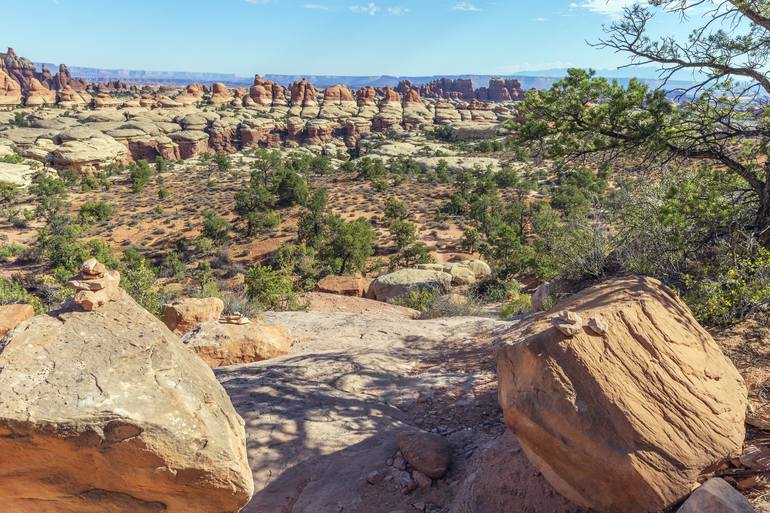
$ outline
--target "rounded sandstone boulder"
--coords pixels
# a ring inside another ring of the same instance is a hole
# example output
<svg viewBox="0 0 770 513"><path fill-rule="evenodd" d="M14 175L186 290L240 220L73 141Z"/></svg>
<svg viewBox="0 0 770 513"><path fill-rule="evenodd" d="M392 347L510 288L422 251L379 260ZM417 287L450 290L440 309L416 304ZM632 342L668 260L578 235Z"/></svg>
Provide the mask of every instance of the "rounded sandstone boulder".
<svg viewBox="0 0 770 513"><path fill-rule="evenodd" d="M499 399L507 426L515 433L530 460L537 466L558 492L579 505L603 512L645 513L662 510L689 495L701 471L724 458L739 454L743 443L747 392L741 377L710 336L695 320L686 305L671 291L654 279L624 276L583 291L557 306L564 314L540 314L525 322L497 351ZM602 322L580 326L566 336L561 330L568 319L597 319Z"/></svg>
<svg viewBox="0 0 770 513"><path fill-rule="evenodd" d="M222 513L239 511L249 500L254 490L246 453L244 424L209 367L178 340L165 326L118 288L116 295L91 312L76 308L53 315L41 315L23 322L6 336L0 349L0 450L4 460L0 468L0 503L3 511L46 513L100 513L107 512Z"/></svg>

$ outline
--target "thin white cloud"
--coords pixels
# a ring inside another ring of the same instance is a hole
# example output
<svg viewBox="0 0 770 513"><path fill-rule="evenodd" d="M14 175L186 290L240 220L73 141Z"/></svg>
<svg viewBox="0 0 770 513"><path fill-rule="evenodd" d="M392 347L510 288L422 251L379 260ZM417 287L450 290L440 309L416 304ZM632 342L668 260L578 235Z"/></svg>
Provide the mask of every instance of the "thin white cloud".
<svg viewBox="0 0 770 513"><path fill-rule="evenodd" d="M387 9L387 12L392 15L397 16L401 16L406 14L410 12L410 9L398 6L396 7L391 7Z"/></svg>
<svg viewBox="0 0 770 513"><path fill-rule="evenodd" d="M532 21L539 22L545 22L549 21L549 19L544 17L536 17L535 19L534 17Z"/></svg>
<svg viewBox="0 0 770 513"><path fill-rule="evenodd" d="M350 10L355 13L360 14L366 14L370 16L374 16L380 9L374 2L370 2L363 5L354 5L350 6Z"/></svg>
<svg viewBox="0 0 770 513"><path fill-rule="evenodd" d="M469 2L462 1L457 3L451 7L451 10L466 12L477 12L482 10L474 4Z"/></svg>
<svg viewBox="0 0 770 513"><path fill-rule="evenodd" d="M316 10L329 10L329 7L325 5L313 3L305 3L307 4L303 4L303 8L307 9Z"/></svg>
<svg viewBox="0 0 770 513"><path fill-rule="evenodd" d="M574 10L580 8L585 9L591 12L612 17L616 17L620 15L626 7L629 7L638 1L636 0L585 0L581 2L573 2L569 4L569 8Z"/></svg>

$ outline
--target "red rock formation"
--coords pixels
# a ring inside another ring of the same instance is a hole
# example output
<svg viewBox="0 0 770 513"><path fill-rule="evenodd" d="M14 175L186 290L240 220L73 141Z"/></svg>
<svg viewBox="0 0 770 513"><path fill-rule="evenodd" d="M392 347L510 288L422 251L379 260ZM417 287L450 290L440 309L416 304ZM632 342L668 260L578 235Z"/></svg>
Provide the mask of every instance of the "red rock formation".
<svg viewBox="0 0 770 513"><path fill-rule="evenodd" d="M192 83L187 85L186 90L186 94L193 96L200 99L203 95L203 89L201 85L197 83Z"/></svg>
<svg viewBox="0 0 770 513"><path fill-rule="evenodd" d="M497 78L490 79L488 88L480 88L476 93L476 99L483 101L487 101L498 102L509 101L523 98L523 93L521 90L521 85L519 81L514 79L513 80Z"/></svg>
<svg viewBox="0 0 770 513"><path fill-rule="evenodd" d="M25 95L32 81L35 77L35 66L30 60L17 56L13 48L9 47L6 54L0 54L0 57L4 62L7 74L11 76L15 81L19 83Z"/></svg>
<svg viewBox="0 0 770 513"><path fill-rule="evenodd" d="M430 82L420 87L420 95L423 97L451 99L460 99L469 100L475 97L473 86L471 79L455 79L441 78Z"/></svg>
<svg viewBox="0 0 770 513"><path fill-rule="evenodd" d="M402 93L403 97L403 104L405 105L411 103L422 103L418 89L412 87L406 91Z"/></svg>
<svg viewBox="0 0 770 513"><path fill-rule="evenodd" d="M3 59L0 59L0 107L12 107L20 104L22 97L22 90L21 86L6 70Z"/></svg>
<svg viewBox="0 0 770 513"><path fill-rule="evenodd" d="M395 103L401 103L401 94L389 87L386 87L383 91L383 97L382 104Z"/></svg>
<svg viewBox="0 0 770 513"><path fill-rule="evenodd" d="M372 87L366 87L362 88L357 91L356 95L356 99L358 106L371 105L375 105L376 101L377 91Z"/></svg>
<svg viewBox="0 0 770 513"><path fill-rule="evenodd" d="M317 94L317 90L314 85L305 79L290 84L291 102L291 106L300 106L304 107L317 105L316 94Z"/></svg>
<svg viewBox="0 0 770 513"><path fill-rule="evenodd" d="M341 85L334 85L329 87L324 90L324 95L323 99L324 103L329 102L339 103L343 102L351 102L355 101L352 93L348 87L340 84Z"/></svg>

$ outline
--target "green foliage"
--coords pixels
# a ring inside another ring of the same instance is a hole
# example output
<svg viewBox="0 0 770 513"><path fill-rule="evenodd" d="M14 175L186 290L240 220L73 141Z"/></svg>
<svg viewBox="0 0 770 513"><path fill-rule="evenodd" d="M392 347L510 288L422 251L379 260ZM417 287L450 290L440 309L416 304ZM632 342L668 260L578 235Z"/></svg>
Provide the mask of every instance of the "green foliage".
<svg viewBox="0 0 770 513"><path fill-rule="evenodd" d="M121 274L121 279L120 286L139 304L148 311L156 315L160 315L160 298L158 292L155 287L155 282L157 277L157 273L155 269L140 252L133 248L128 248L121 259L118 267Z"/></svg>
<svg viewBox="0 0 770 513"><path fill-rule="evenodd" d="M298 173L287 168L283 168L277 176L275 182L275 193L278 197L277 204L281 206L292 206L297 204L302 205L308 200L309 195L307 181L303 176Z"/></svg>
<svg viewBox="0 0 770 513"><path fill-rule="evenodd" d="M553 207L563 211L568 216L580 212L585 212L598 197L603 193L607 186L607 182L605 178L585 168L559 170L559 186L553 191L551 203Z"/></svg>
<svg viewBox="0 0 770 513"><path fill-rule="evenodd" d="M729 326L750 317L760 317L766 321L770 308L770 250L751 242L734 248L723 244L717 248L717 257L697 274L686 274L684 278L684 297L698 320L708 324L723 326Z"/></svg>
<svg viewBox="0 0 770 513"><path fill-rule="evenodd" d="M296 294L293 290L293 285L291 279L283 273L273 270L270 266L257 265L250 268L245 277L246 293L250 300L254 302L264 309L277 311L298 309L299 305Z"/></svg>
<svg viewBox="0 0 770 513"><path fill-rule="evenodd" d="M446 141L452 141L454 138L454 130L451 126L447 125L440 125L426 132L426 136L431 139Z"/></svg>
<svg viewBox="0 0 770 513"><path fill-rule="evenodd" d="M329 221L329 238L320 250L320 258L330 268L333 273L343 275L355 272L366 273L368 259L374 254L373 245L376 239L376 235L369 222L362 218L351 222L346 222L337 216L330 216Z"/></svg>
<svg viewBox="0 0 770 513"><path fill-rule="evenodd" d="M0 305L17 304L29 304L33 306L36 314L44 313L45 309L41 300L27 291L20 283L14 280L5 278L0 275Z"/></svg>
<svg viewBox="0 0 770 513"><path fill-rule="evenodd" d="M146 160L139 160L131 165L128 170L129 174L129 179L131 184L131 188L134 193L138 193L144 190L146 185L152 176L152 170Z"/></svg>
<svg viewBox="0 0 770 513"><path fill-rule="evenodd" d="M160 276L172 278L179 280L184 277L186 270L185 265L177 251L170 251L165 257L159 272Z"/></svg>
<svg viewBox="0 0 770 513"><path fill-rule="evenodd" d="M398 220L402 220L406 219L408 214L406 204L401 200L396 197L392 196L387 198L383 212L385 220L391 222Z"/></svg>
<svg viewBox="0 0 770 513"><path fill-rule="evenodd" d="M159 174L168 171L169 163L168 161L161 156L157 156L155 160L155 164L156 172Z"/></svg>
<svg viewBox="0 0 770 513"><path fill-rule="evenodd" d="M414 224L398 219L397 219L390 223L390 231L396 245L396 250L400 251L417 241L417 237L416 228Z"/></svg>
<svg viewBox="0 0 770 513"><path fill-rule="evenodd" d="M389 301L392 304L416 310L423 313L427 312L438 296L436 291L424 289L416 289L411 291L407 294L398 298L393 299Z"/></svg>
<svg viewBox="0 0 770 513"><path fill-rule="evenodd" d="M35 217L42 217L49 221L63 211L67 205L66 201L67 197L66 185L60 178L45 174L41 174L36 176L34 183L30 186L29 191L36 201Z"/></svg>
<svg viewBox="0 0 770 513"><path fill-rule="evenodd" d="M304 242L309 246L315 248L319 248L326 238L328 233L328 225L329 213L327 212L328 196L328 192L324 189L317 189L311 194L307 202L305 210L300 214L297 230L298 240Z"/></svg>
<svg viewBox="0 0 770 513"><path fill-rule="evenodd" d="M19 244L13 243L9 243L0 245L0 262L6 262L12 258L18 256L25 250L25 246Z"/></svg>
<svg viewBox="0 0 770 513"><path fill-rule="evenodd" d="M221 244L227 241L229 237L230 225L225 219L217 215L214 211L208 209L203 212L204 219L202 235L217 244Z"/></svg>
<svg viewBox="0 0 770 513"><path fill-rule="evenodd" d="M212 159L217 168L220 173L224 173L230 169L232 165L229 157L225 154L220 153L215 155Z"/></svg>
<svg viewBox="0 0 770 513"><path fill-rule="evenodd" d="M106 221L112 217L113 213L113 208L111 204L101 201L88 201L81 206L80 213L80 217L83 222Z"/></svg>
<svg viewBox="0 0 770 513"><path fill-rule="evenodd" d="M115 268L117 263L109 247L102 241L98 240L82 241L78 239L84 229L69 216L57 216L46 226L38 231L38 238L36 242L35 249L39 259L53 269L61 268L60 274L66 279L78 272L82 262L90 258L96 258L110 268Z"/></svg>

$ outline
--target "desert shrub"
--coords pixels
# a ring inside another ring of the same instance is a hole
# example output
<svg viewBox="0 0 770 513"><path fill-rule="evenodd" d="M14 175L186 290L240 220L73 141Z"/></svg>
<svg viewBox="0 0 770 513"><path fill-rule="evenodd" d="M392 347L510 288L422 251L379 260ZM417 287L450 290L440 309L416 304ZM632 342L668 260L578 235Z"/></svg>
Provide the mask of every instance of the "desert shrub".
<svg viewBox="0 0 770 513"><path fill-rule="evenodd" d="M299 305L297 295L293 290L292 280L285 274L275 270L268 266L257 265L250 268L245 277L246 296L264 309L278 311L298 309Z"/></svg>
<svg viewBox="0 0 770 513"><path fill-rule="evenodd" d="M586 168L578 168L558 171L559 186L553 189L551 203L553 207L562 211L568 216L579 211L584 211L603 193L607 186L606 178Z"/></svg>
<svg viewBox="0 0 770 513"><path fill-rule="evenodd" d="M232 164L230 158L225 154L219 153L214 156L212 160L216 167L219 172L223 173L227 171L231 168Z"/></svg>
<svg viewBox="0 0 770 513"><path fill-rule="evenodd" d="M216 244L221 244L227 241L230 229L230 224L223 218L217 215L214 211L208 209L203 212L204 219L202 235Z"/></svg>
<svg viewBox="0 0 770 513"><path fill-rule="evenodd" d="M52 269L58 269L63 282L80 270L81 263L90 258L96 258L109 267L114 268L117 262L112 252L105 242L97 240L82 241L78 239L84 229L69 216L58 216L38 231L38 236L35 246L35 252L40 260Z"/></svg>
<svg viewBox="0 0 770 513"><path fill-rule="evenodd" d="M134 193L138 193L144 190L146 185L152 176L152 170L146 160L139 160L131 165L129 168L129 179L131 184L131 188Z"/></svg>
<svg viewBox="0 0 770 513"><path fill-rule="evenodd" d="M419 264L423 264L432 263L434 260L427 246L423 243L415 242L405 247L390 258L389 267L393 269L401 267L413 267Z"/></svg>
<svg viewBox="0 0 770 513"><path fill-rule="evenodd" d="M124 253L120 261L119 268L121 275L121 279L120 286L139 304L148 311L156 315L160 315L160 299L159 294L155 287L155 283L157 276L157 271L138 250L129 247Z"/></svg>
<svg viewBox="0 0 770 513"><path fill-rule="evenodd" d="M454 139L454 130L451 126L447 125L439 125L432 129L433 130L426 131L426 135L429 139L433 139L445 141L450 141Z"/></svg>
<svg viewBox="0 0 770 513"><path fill-rule="evenodd" d="M158 191L158 198L161 200L163 200L167 198L170 194L168 190L164 188L159 188Z"/></svg>
<svg viewBox="0 0 770 513"><path fill-rule="evenodd" d="M684 297L698 320L705 323L721 326L729 326L750 317L766 320L770 307L770 251L750 240L744 247L729 247L725 244L718 248L718 256L698 273L685 275L684 284Z"/></svg>
<svg viewBox="0 0 770 513"><path fill-rule="evenodd" d="M383 212L384 217L387 221L392 222L396 220L403 220L407 218L408 213L406 205L403 201L395 197L392 196L387 198Z"/></svg>
<svg viewBox="0 0 770 513"><path fill-rule="evenodd" d="M308 187L306 179L298 173L285 168L278 175L276 179L275 192L278 198L277 203L282 206L290 206L298 204L303 205L308 199Z"/></svg>
<svg viewBox="0 0 770 513"><path fill-rule="evenodd" d="M272 255L272 263L276 269L289 275L294 275L298 277L297 289L305 290L311 290L316 284L321 274L321 270L317 258L317 252L315 248L302 243L298 244L288 243L283 245Z"/></svg>
<svg viewBox="0 0 770 513"><path fill-rule="evenodd" d="M392 304L416 310L422 313L424 313L428 311L431 305L439 295L437 291L426 289L415 289L402 296L388 301Z"/></svg>
<svg viewBox="0 0 770 513"><path fill-rule="evenodd" d="M155 165L156 171L158 174L166 172L168 169L169 165L168 161L161 156L157 156L155 160Z"/></svg>
<svg viewBox="0 0 770 513"><path fill-rule="evenodd" d="M177 279L180 279L184 277L186 270L185 265L177 251L170 251L164 258L163 262L159 270L159 276Z"/></svg>
<svg viewBox="0 0 770 513"><path fill-rule="evenodd" d="M328 220L330 215L327 209L328 199L328 192L324 189L317 189L311 194L306 204L304 209L299 216L297 228L297 236L298 240L305 243L309 246L314 248L318 248L326 238L328 230Z"/></svg>
<svg viewBox="0 0 770 513"><path fill-rule="evenodd" d="M397 219L390 223L390 231L396 246L396 250L399 252L408 246L416 242L417 234L415 225L407 221Z"/></svg>
<svg viewBox="0 0 770 513"><path fill-rule="evenodd" d="M277 222L273 222L275 218L271 211L276 202L276 198L270 188L261 181L261 177L255 170L252 174L250 182L246 189L236 193L236 203L235 210L246 226L245 230L247 235L252 236L263 231L267 228L277 225Z"/></svg>
<svg viewBox="0 0 770 513"><path fill-rule="evenodd" d="M363 218L350 222L346 222L337 216L330 216L329 221L329 235L328 239L320 251L320 258L334 274L349 274L355 272L365 273L368 260L374 253L374 243L376 239L376 235L369 222Z"/></svg>
<svg viewBox="0 0 770 513"><path fill-rule="evenodd" d="M35 199L36 203L35 217L41 217L50 220L64 210L66 206L67 192L65 182L59 178L45 174L41 174L36 176L33 184L29 187L29 191Z"/></svg>
<svg viewBox="0 0 770 513"><path fill-rule="evenodd" d="M388 171L381 159L376 159L368 157L365 157L352 162L352 169L356 174L356 178L360 180L366 180L375 181L384 179L387 175Z"/></svg>
<svg viewBox="0 0 770 513"><path fill-rule="evenodd" d="M100 201L88 201L81 206L80 213L80 217L84 222L103 221L107 221L112 217L113 211L112 205L106 202Z"/></svg>
<svg viewBox="0 0 770 513"><path fill-rule="evenodd" d="M0 276L0 305L15 304L28 304L32 305L36 313L41 315L45 310L42 301L37 297L30 293L17 281Z"/></svg>
<svg viewBox="0 0 770 513"><path fill-rule="evenodd" d="M5 262L23 253L26 247L19 244L13 243L8 243L0 245L0 262Z"/></svg>
<svg viewBox="0 0 770 513"><path fill-rule="evenodd" d="M328 157L313 155L302 155L300 156L294 156L286 162L286 167L291 170L303 174L311 174L324 175L332 171L331 161Z"/></svg>
<svg viewBox="0 0 770 513"><path fill-rule="evenodd" d="M479 306L475 298L457 294L450 294L446 295L439 295L434 298L423 313L421 317L425 319L466 316L477 316L479 313Z"/></svg>
<svg viewBox="0 0 770 513"><path fill-rule="evenodd" d="M530 312L532 309L531 296L527 294L518 291L513 293L503 305L501 309L501 316L506 319Z"/></svg>

